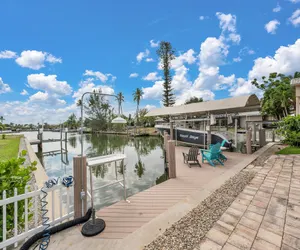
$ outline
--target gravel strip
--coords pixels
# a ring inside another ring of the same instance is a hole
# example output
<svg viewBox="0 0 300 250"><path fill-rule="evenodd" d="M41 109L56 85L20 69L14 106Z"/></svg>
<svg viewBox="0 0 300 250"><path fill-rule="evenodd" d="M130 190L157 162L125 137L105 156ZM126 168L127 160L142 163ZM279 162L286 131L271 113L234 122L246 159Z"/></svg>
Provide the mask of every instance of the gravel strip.
<svg viewBox="0 0 300 250"><path fill-rule="evenodd" d="M219 188L185 216L175 223L160 236L144 248L144 250L193 250L196 246L200 244L201 239L203 239L207 232L211 229L213 225L227 209L248 183L252 180L255 175L254 171L242 171L227 181Z"/></svg>

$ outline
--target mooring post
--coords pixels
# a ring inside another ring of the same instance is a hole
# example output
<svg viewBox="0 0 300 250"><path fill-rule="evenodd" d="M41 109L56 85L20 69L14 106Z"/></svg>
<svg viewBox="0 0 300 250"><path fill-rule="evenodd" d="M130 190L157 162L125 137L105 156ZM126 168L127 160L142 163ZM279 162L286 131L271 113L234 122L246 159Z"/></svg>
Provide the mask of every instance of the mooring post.
<svg viewBox="0 0 300 250"><path fill-rule="evenodd" d="M246 148L247 154L252 154L252 147L251 145L252 133L251 129L248 129L246 132Z"/></svg>
<svg viewBox="0 0 300 250"><path fill-rule="evenodd" d="M77 156L73 157L73 163L74 183L74 219L82 217L82 214L85 214L87 210L87 173L86 156L83 156L83 159L82 158L81 156ZM82 190L82 188L85 194L82 200L82 193L81 195ZM81 168L82 160L83 160L83 169ZM83 184L82 182L83 179Z"/></svg>
<svg viewBox="0 0 300 250"><path fill-rule="evenodd" d="M168 147L167 153L169 169L169 178L176 178L176 163L175 140L170 140L169 139L167 149Z"/></svg>

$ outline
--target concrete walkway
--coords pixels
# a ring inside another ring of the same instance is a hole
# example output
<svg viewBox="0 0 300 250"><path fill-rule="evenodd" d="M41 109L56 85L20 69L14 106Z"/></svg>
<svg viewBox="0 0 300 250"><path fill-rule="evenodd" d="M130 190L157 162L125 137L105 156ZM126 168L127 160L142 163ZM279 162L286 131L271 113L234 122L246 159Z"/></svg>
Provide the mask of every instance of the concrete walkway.
<svg viewBox="0 0 300 250"><path fill-rule="evenodd" d="M263 167L254 168L257 172L256 176L251 182L237 198L208 233L200 245L193 250L242 250L246 249L261 250L300 250L300 155L280 156L272 155ZM254 167L250 165L249 168Z"/></svg>

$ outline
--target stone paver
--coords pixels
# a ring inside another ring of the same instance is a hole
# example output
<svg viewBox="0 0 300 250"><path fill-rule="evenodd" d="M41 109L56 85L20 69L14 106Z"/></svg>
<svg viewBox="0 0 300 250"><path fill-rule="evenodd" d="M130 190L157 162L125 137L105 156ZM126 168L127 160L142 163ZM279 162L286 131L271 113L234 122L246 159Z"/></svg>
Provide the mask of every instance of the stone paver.
<svg viewBox="0 0 300 250"><path fill-rule="evenodd" d="M300 249L300 155L280 156L272 155L262 167L256 167L250 165L246 168L256 171L256 175L250 183L240 194L206 236L206 240L201 243L198 249L247 250L245 249L260 250L296 250Z"/></svg>

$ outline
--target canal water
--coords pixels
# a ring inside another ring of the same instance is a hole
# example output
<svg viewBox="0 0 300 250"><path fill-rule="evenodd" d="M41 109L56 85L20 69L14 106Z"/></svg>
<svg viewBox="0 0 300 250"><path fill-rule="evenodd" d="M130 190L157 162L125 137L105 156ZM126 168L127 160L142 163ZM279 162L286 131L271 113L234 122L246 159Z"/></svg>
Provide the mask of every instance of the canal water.
<svg viewBox="0 0 300 250"><path fill-rule="evenodd" d="M88 158L115 153L124 153L128 157L125 161L125 171L127 191L127 195L130 196L149 188L165 180L164 163L162 145L162 139L159 137L136 137L136 138L119 135L114 135L98 134L100 135L83 134L83 143L84 153ZM80 154L81 146L80 134L74 133L68 133L67 143L62 142L63 148L67 147L67 154L47 155L45 153L51 151L60 150L61 146L60 142L43 143L43 153L37 153L38 156L47 173L48 177L62 177L73 174L73 157ZM94 200L97 209L108 206L123 199L123 188L118 184L100 189L96 189L116 179L115 164L110 165L98 166L93 168ZM60 138L60 133L56 132L43 132L43 139L56 139ZM24 134L29 140L37 138L37 132L24 132ZM118 178L122 178L122 169L119 163L117 169ZM38 152L37 146L33 146L34 150Z"/></svg>

